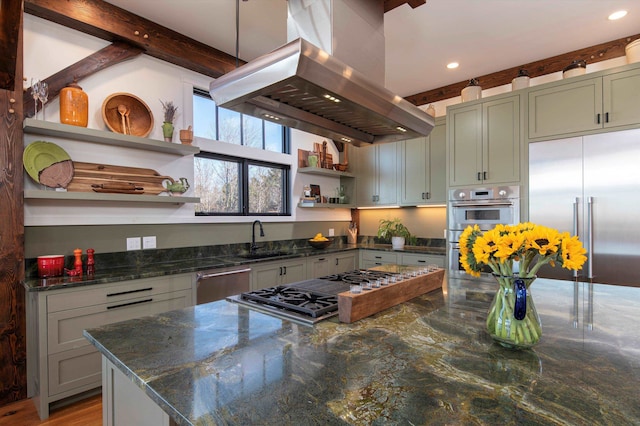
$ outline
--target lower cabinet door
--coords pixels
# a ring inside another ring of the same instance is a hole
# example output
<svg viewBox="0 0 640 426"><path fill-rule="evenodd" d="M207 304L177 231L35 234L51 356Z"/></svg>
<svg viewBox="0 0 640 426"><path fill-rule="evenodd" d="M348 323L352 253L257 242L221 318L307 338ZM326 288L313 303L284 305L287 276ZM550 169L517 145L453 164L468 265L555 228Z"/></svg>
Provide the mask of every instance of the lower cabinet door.
<svg viewBox="0 0 640 426"><path fill-rule="evenodd" d="M291 262L283 264L284 272L282 276L282 284L288 284L297 282L302 281L306 279L306 259L301 261Z"/></svg>
<svg viewBox="0 0 640 426"><path fill-rule="evenodd" d="M356 254L352 252L350 253L336 254L333 267L333 273L339 273L348 272L356 269Z"/></svg>
<svg viewBox="0 0 640 426"><path fill-rule="evenodd" d="M49 394L54 395L73 390L77 392L92 389L100 386L101 380L101 356L95 347L91 346L90 346L50 355L48 361L49 385Z"/></svg>
<svg viewBox="0 0 640 426"><path fill-rule="evenodd" d="M66 392L77 393L100 386L100 378L101 364L99 352L82 335L83 330L89 328L186 307L191 305L192 295L190 290L156 295L150 300L140 298L109 304L97 305L48 314L48 376L49 382L48 387L49 395L53 396Z"/></svg>

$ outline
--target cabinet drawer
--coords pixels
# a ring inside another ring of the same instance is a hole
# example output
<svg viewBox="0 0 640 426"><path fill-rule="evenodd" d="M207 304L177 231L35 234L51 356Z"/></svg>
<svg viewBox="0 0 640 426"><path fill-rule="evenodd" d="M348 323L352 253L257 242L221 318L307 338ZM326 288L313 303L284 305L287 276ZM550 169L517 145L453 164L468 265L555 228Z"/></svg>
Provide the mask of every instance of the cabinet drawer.
<svg viewBox="0 0 640 426"><path fill-rule="evenodd" d="M108 303L120 302L134 298L152 296L158 294L182 290L190 290L192 287L192 278L191 274L183 274L163 277L143 279L114 284L102 285L97 285L87 289L77 290L66 290L47 296L47 311L48 313L92 305L98 305Z"/></svg>
<svg viewBox="0 0 640 426"><path fill-rule="evenodd" d="M436 255L430 255L408 254L401 254L401 264L406 265L419 265L426 266L434 264L440 267L444 267L444 256Z"/></svg>
<svg viewBox="0 0 640 426"><path fill-rule="evenodd" d="M96 305L49 313L47 325L48 353L53 354L85 346L91 345L82 335L83 330L103 325L135 318L190 306L192 298L191 289L176 292L137 298L108 304Z"/></svg>
<svg viewBox="0 0 640 426"><path fill-rule="evenodd" d="M95 347L91 346L81 348L48 356L49 390L49 395L54 395L73 390L80 392L99 387L101 386L101 355Z"/></svg>
<svg viewBox="0 0 640 426"><path fill-rule="evenodd" d="M378 251L365 250L362 254L362 259L366 261L370 261L382 263L397 263L397 254L388 252Z"/></svg>

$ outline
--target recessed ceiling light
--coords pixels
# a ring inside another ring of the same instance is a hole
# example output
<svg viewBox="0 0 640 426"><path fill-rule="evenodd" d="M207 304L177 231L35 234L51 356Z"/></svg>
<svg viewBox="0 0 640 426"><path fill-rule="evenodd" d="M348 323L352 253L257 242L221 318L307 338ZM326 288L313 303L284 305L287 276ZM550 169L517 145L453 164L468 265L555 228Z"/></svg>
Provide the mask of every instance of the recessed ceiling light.
<svg viewBox="0 0 640 426"><path fill-rule="evenodd" d="M450 69L454 69L458 67L459 65L459 63L457 62L452 62L448 64L447 63L447 68Z"/></svg>
<svg viewBox="0 0 640 426"><path fill-rule="evenodd" d="M617 11L609 15L608 18L610 20L615 20L620 19L627 15L627 11L625 10L619 10L621 11Z"/></svg>

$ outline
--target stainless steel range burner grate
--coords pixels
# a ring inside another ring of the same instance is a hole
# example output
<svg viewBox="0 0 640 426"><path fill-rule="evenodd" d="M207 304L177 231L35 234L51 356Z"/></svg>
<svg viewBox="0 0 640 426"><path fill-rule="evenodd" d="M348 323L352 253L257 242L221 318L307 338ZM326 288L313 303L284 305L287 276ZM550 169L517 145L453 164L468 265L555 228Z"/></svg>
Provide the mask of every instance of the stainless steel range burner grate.
<svg viewBox="0 0 640 426"><path fill-rule="evenodd" d="M264 304L305 314L315 318L329 312L337 310L338 301L337 296L296 289L291 287L277 286L241 294L243 299L255 301Z"/></svg>

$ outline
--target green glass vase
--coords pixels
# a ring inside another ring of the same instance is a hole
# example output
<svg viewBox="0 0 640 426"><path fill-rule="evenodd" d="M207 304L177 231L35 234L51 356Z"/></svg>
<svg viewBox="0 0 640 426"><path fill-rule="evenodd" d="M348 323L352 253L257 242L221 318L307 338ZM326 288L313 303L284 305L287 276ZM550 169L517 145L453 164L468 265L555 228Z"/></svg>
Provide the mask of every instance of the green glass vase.
<svg viewBox="0 0 640 426"><path fill-rule="evenodd" d="M486 322L487 330L493 339L504 347L519 349L525 349L530 348L537 344L542 334L541 322L532 296L529 287L536 278L523 278L515 276L494 276L499 283L499 288L494 297L489 309Z"/></svg>

